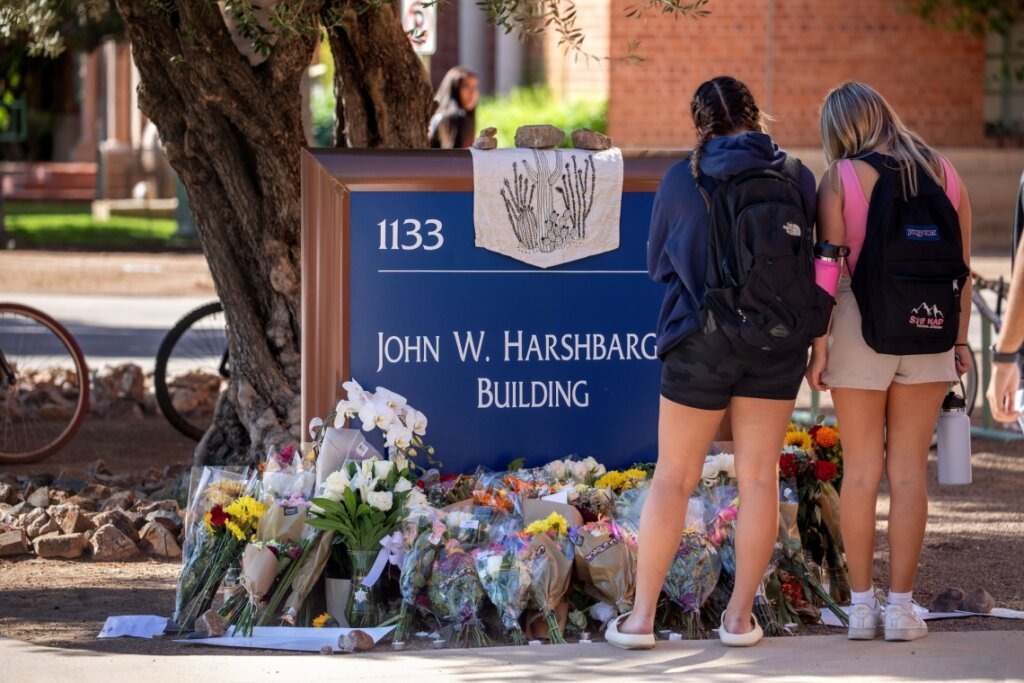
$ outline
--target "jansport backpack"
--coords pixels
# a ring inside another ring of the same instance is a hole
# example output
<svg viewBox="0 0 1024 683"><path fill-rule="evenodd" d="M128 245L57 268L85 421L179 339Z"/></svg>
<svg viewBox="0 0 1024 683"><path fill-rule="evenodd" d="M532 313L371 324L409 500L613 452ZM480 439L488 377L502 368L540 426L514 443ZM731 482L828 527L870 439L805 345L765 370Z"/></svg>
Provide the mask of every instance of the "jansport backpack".
<svg viewBox="0 0 1024 683"><path fill-rule="evenodd" d="M879 176L870 198L865 239L851 283L862 318L862 331L866 344L879 353L899 355L938 353L952 348L958 334L961 292L969 271L964 261L959 217L944 190L922 169L918 167L916 196L904 197L900 175L895 161L875 152L859 158L877 169Z"/></svg>
<svg viewBox="0 0 1024 683"><path fill-rule="evenodd" d="M801 350L806 351L811 339L826 332L834 299L815 283L813 259L813 217L809 215L797 183L801 166L797 159L788 157L781 171L766 169L751 169L718 183L709 193L707 176L702 176L700 186L709 200L709 232L705 298L701 309L705 332L723 329L735 350L742 355Z"/></svg>

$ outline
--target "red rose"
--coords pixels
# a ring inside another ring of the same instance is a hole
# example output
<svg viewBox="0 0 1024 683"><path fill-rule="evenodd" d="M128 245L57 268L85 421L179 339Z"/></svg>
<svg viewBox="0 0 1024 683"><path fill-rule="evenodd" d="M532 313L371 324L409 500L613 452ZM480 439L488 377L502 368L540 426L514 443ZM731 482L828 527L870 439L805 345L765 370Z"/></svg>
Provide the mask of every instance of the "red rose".
<svg viewBox="0 0 1024 683"><path fill-rule="evenodd" d="M820 460L815 463L814 475L820 481L826 482L836 477L837 473L837 468L835 464L829 461Z"/></svg>
<svg viewBox="0 0 1024 683"><path fill-rule="evenodd" d="M210 512L210 524L214 527L220 528L224 526L228 516L224 511L221 505L214 505Z"/></svg>
<svg viewBox="0 0 1024 683"><path fill-rule="evenodd" d="M788 478L795 477L798 471L798 463L794 454L788 453L783 453L780 458L780 469L783 476Z"/></svg>

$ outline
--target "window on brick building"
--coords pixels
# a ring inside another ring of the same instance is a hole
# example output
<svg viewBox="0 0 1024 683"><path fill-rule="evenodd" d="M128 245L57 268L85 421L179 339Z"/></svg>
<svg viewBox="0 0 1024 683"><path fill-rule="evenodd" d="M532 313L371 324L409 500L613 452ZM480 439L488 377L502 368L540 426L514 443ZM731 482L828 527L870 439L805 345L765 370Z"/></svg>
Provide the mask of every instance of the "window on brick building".
<svg viewBox="0 0 1024 683"><path fill-rule="evenodd" d="M1002 139L1013 139L1024 143L1024 22L1017 22L1006 35L989 30L986 45L985 101L986 135Z"/></svg>

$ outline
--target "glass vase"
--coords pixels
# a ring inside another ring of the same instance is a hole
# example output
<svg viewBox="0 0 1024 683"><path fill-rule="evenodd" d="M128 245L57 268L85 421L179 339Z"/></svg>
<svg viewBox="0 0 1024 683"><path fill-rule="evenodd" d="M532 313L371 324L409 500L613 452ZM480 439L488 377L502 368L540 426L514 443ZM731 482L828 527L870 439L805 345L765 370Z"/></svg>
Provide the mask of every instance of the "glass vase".
<svg viewBox="0 0 1024 683"><path fill-rule="evenodd" d="M346 611L347 619L351 628L376 627L380 622L380 599L377 585L369 587L363 585L363 580L370 572L379 551L369 551L349 550L347 554L352 570L352 583Z"/></svg>

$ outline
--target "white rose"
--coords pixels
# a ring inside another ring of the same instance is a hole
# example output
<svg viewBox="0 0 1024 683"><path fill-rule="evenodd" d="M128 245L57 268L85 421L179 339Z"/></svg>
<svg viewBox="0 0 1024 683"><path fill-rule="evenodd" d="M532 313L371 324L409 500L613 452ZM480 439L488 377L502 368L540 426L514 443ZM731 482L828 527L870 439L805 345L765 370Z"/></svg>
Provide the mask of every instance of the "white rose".
<svg viewBox="0 0 1024 683"><path fill-rule="evenodd" d="M412 483L407 479L401 476L396 483L394 490L398 493L402 493L411 490L413 487Z"/></svg>
<svg viewBox="0 0 1024 683"><path fill-rule="evenodd" d="M564 480L566 476L566 463L561 460L556 460L547 464L545 467L546 473L558 480Z"/></svg>
<svg viewBox="0 0 1024 683"><path fill-rule="evenodd" d="M388 512L393 507L393 494L389 491L373 491L368 494L365 501L372 507L384 512Z"/></svg>
<svg viewBox="0 0 1024 683"><path fill-rule="evenodd" d="M345 472L341 471L336 471L327 477L323 485L324 489L322 497L337 501L341 499L345 491L350 488L351 483Z"/></svg>
<svg viewBox="0 0 1024 683"><path fill-rule="evenodd" d="M384 479L389 475L395 464L387 460L376 460L374 463L374 476L379 479Z"/></svg>

